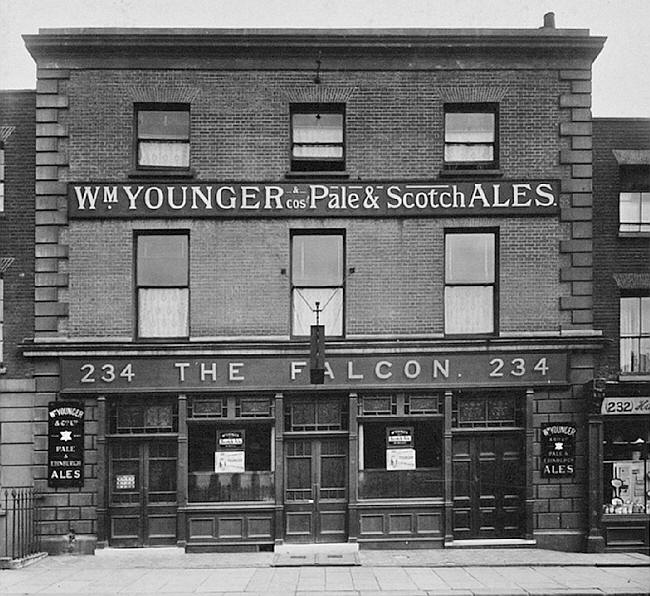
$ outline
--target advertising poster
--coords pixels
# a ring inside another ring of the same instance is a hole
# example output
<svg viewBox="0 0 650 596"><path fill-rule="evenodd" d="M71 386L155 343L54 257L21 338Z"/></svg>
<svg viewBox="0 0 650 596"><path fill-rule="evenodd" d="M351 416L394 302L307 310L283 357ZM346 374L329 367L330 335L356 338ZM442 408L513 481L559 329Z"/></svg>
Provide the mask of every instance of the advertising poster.
<svg viewBox="0 0 650 596"><path fill-rule="evenodd" d="M75 402L49 402L48 407L48 486L53 488L66 487L82 487L84 482L83 465L84 435L84 409L83 404Z"/></svg>
<svg viewBox="0 0 650 596"><path fill-rule="evenodd" d="M387 470L411 470L416 469L416 453L413 447L414 443L413 438L414 434L413 427L390 427L386 429L386 464Z"/></svg>
<svg viewBox="0 0 650 596"><path fill-rule="evenodd" d="M229 430L227 431L218 431L217 436L217 449L215 453L215 473L240 473L245 471L245 439L243 430Z"/></svg>
<svg viewBox="0 0 650 596"><path fill-rule="evenodd" d="M541 474L544 478L573 476L575 469L575 443L576 427L570 424L547 424L542 427L541 434Z"/></svg>

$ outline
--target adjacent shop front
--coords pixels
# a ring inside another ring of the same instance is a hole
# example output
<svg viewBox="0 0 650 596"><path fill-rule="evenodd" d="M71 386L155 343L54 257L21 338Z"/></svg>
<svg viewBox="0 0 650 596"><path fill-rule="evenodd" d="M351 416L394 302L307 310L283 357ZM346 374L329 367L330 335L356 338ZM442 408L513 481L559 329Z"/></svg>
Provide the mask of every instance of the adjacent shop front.
<svg viewBox="0 0 650 596"><path fill-rule="evenodd" d="M650 442L650 388L646 382L596 382L594 384L594 411L595 438L600 440L602 447L598 452L600 457L600 469L593 473L599 484L595 489L600 495L600 526L606 550L636 551L650 554L650 454L647 447Z"/></svg>
<svg viewBox="0 0 650 596"><path fill-rule="evenodd" d="M96 409L98 460L98 542L114 546L182 544L189 549L270 549L278 542L308 543L357 541L366 546L401 545L435 547L466 539L531 539L533 534L532 504L533 444L532 412L536 389L562 395L566 390L568 358L566 351L462 351L436 352L412 346L406 349L327 350L323 385L311 384L309 351L255 355L245 351L208 357L187 353L160 356L122 355L118 357L61 357L61 406Z"/></svg>

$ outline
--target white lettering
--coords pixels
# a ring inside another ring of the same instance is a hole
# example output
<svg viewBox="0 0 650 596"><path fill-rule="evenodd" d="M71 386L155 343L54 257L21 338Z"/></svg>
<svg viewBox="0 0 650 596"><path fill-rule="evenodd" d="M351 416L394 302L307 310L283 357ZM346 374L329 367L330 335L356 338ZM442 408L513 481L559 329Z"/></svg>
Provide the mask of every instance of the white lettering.
<svg viewBox="0 0 650 596"><path fill-rule="evenodd" d="M306 367L308 363L304 361L291 361L290 366L290 371L291 381L295 381L298 374L300 374L305 367Z"/></svg>
<svg viewBox="0 0 650 596"><path fill-rule="evenodd" d="M94 210L97 198L99 187L95 186L94 189L94 194L91 187L85 186L87 187L83 187L83 194L81 194L79 187L75 187L75 192L77 197L78 205L78 209L82 210L86 209L86 202L88 202L88 209Z"/></svg>
<svg viewBox="0 0 650 596"><path fill-rule="evenodd" d="M234 188L229 186L226 186L217 188L216 197L216 202L220 209L234 209L236 201L235 192ZM233 194L227 197L228 203L224 203L222 196L224 191L228 191Z"/></svg>
<svg viewBox="0 0 650 596"><path fill-rule="evenodd" d="M164 198L162 190L158 187L153 186L145 189L144 200L145 204L149 209L153 210L157 210L162 206ZM157 195L157 203L153 204L151 195L154 193Z"/></svg>
<svg viewBox="0 0 650 596"><path fill-rule="evenodd" d="M334 374L328 361L327 363L327 360L324 364L324 375L326 375L330 380L334 380L335 378Z"/></svg>
<svg viewBox="0 0 650 596"><path fill-rule="evenodd" d="M206 209L212 209L212 186L206 186L207 194L204 194L200 187L196 186L191 186L192 194L192 199L191 209L195 210L198 208L197 203L197 199L202 201Z"/></svg>
<svg viewBox="0 0 650 596"><path fill-rule="evenodd" d="M185 369L189 367L191 363L185 362L180 362L178 363L174 363L174 367L178 369L179 369L179 381L184 383L185 379Z"/></svg>
<svg viewBox="0 0 650 596"><path fill-rule="evenodd" d="M510 202L509 199L505 199L504 202L500 202L500 184L493 184L494 199L493 206L496 207L508 207Z"/></svg>
<svg viewBox="0 0 650 596"><path fill-rule="evenodd" d="M309 206L308 204L309 209L316 209L316 201L324 199L328 196L328 190L327 186L321 185L310 185Z"/></svg>
<svg viewBox="0 0 650 596"><path fill-rule="evenodd" d="M480 200L484 207L491 207L483 189L482 185L478 183L475 183L473 192L469 203L469 207L472 208L474 207L474 203L476 200Z"/></svg>
<svg viewBox="0 0 650 596"><path fill-rule="evenodd" d="M244 381L245 378L240 369L245 366L243 362L233 362L229 364L229 381Z"/></svg>
<svg viewBox="0 0 650 596"><path fill-rule="evenodd" d="M129 203L129 210L136 210L136 200L138 196L143 189L143 186L138 186L136 191L134 195L130 186L124 186L124 190L127 196Z"/></svg>
<svg viewBox="0 0 650 596"><path fill-rule="evenodd" d="M404 368L404 375L409 379L416 379L420 375L421 371L421 366L418 361L410 360L405 363Z"/></svg>
<svg viewBox="0 0 650 596"><path fill-rule="evenodd" d="M264 209L283 209L282 204L280 200L284 193L283 189L281 187L273 186L265 186L265 200ZM275 207L271 207L271 203L272 199L275 203Z"/></svg>
<svg viewBox="0 0 650 596"><path fill-rule="evenodd" d="M532 200L529 196L526 201L522 203L519 199L526 198L526 192L531 190L530 184L512 184L513 192L513 207L526 207L531 205Z"/></svg>
<svg viewBox="0 0 650 596"><path fill-rule="evenodd" d="M375 367L375 376L379 379L383 380L391 378L393 373L389 370L384 371L381 369L388 369L392 368L392 363L389 361L378 361Z"/></svg>
<svg viewBox="0 0 650 596"><path fill-rule="evenodd" d="M200 375L201 381L205 381L206 377L208 374L212 377L212 381L216 382L217 378L217 367L216 363L212 363L211 367L208 369L204 363L200 363Z"/></svg>
<svg viewBox="0 0 650 596"><path fill-rule="evenodd" d="M347 374L348 380L362 380L364 377L364 375L360 373L356 374L354 372L354 364L352 361L348 361L347 366Z"/></svg>
<svg viewBox="0 0 650 596"><path fill-rule="evenodd" d="M182 201L179 205L175 203L174 190L174 186L167 186L168 196L168 202L169 206L173 209L181 209L185 207L187 196L186 194L187 190L186 186L181 187L182 193Z"/></svg>
<svg viewBox="0 0 650 596"><path fill-rule="evenodd" d="M443 363L435 358L433 361L433 377L434 379L438 378L439 373L445 378L449 378L449 360L445 359Z"/></svg>
<svg viewBox="0 0 650 596"><path fill-rule="evenodd" d="M255 186L241 186L241 209L259 209L259 201L252 203L248 202L254 200L258 197L256 193L259 193L259 187Z"/></svg>
<svg viewBox="0 0 650 596"><path fill-rule="evenodd" d="M536 188L537 197L535 200L535 202L538 206L547 207L551 206L555 204L555 198L552 191L552 185L548 183L540 183Z"/></svg>

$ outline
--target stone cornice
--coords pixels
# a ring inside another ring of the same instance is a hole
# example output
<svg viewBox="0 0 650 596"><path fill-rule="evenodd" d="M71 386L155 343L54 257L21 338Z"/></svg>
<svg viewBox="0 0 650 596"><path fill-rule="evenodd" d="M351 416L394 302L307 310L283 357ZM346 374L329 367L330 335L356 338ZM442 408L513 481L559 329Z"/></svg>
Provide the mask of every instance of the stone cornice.
<svg viewBox="0 0 650 596"><path fill-rule="evenodd" d="M585 29L541 29L41 29L39 34L23 35L28 50L37 61L48 57L73 55L94 60L99 68L105 56L126 58L128 54L170 56L181 54L185 56L227 53L234 56L254 53L267 54L271 50L273 56L293 55L308 49L323 53L345 50L383 53L388 51L394 54L432 51L449 53L523 51L544 56L569 53L572 57L593 60L603 47L605 38L593 36Z"/></svg>

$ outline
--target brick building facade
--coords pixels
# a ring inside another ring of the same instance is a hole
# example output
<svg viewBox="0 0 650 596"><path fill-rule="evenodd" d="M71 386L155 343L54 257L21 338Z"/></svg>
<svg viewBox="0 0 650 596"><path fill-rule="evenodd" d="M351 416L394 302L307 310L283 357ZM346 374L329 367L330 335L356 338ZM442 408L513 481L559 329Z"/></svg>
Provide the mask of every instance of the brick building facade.
<svg viewBox="0 0 650 596"><path fill-rule="evenodd" d="M605 41L582 30L561 30L548 26L537 30L359 31L43 30L24 39L38 66L36 126L36 314L34 339L24 347L36 368L36 484L46 492L41 530L45 546L55 553L73 535L104 545L180 544L189 550L271 548L280 542L357 542L362 546L449 546L455 544L528 544L573 550L585 548L588 531L588 389L601 339L593 319L591 65ZM75 426L72 436L51 426L57 421Z"/></svg>
<svg viewBox="0 0 650 596"><path fill-rule="evenodd" d="M600 516L594 522L608 549L650 551L650 466L648 452L650 441L650 260L650 119L595 118L593 123L594 145L594 321L607 339L597 361L591 422L593 435L592 452L595 458L592 477L593 511L601 504Z"/></svg>
<svg viewBox="0 0 650 596"><path fill-rule="evenodd" d="M34 183L35 91L1 91L0 96L0 413L0 534L6 543L5 523L12 518L4 511L6 504L11 505L11 490L32 487L33 421L34 390L33 363L23 357L21 346L24 339L32 335L34 320L33 294L34 290ZM11 544L2 544L0 556L4 556Z"/></svg>

